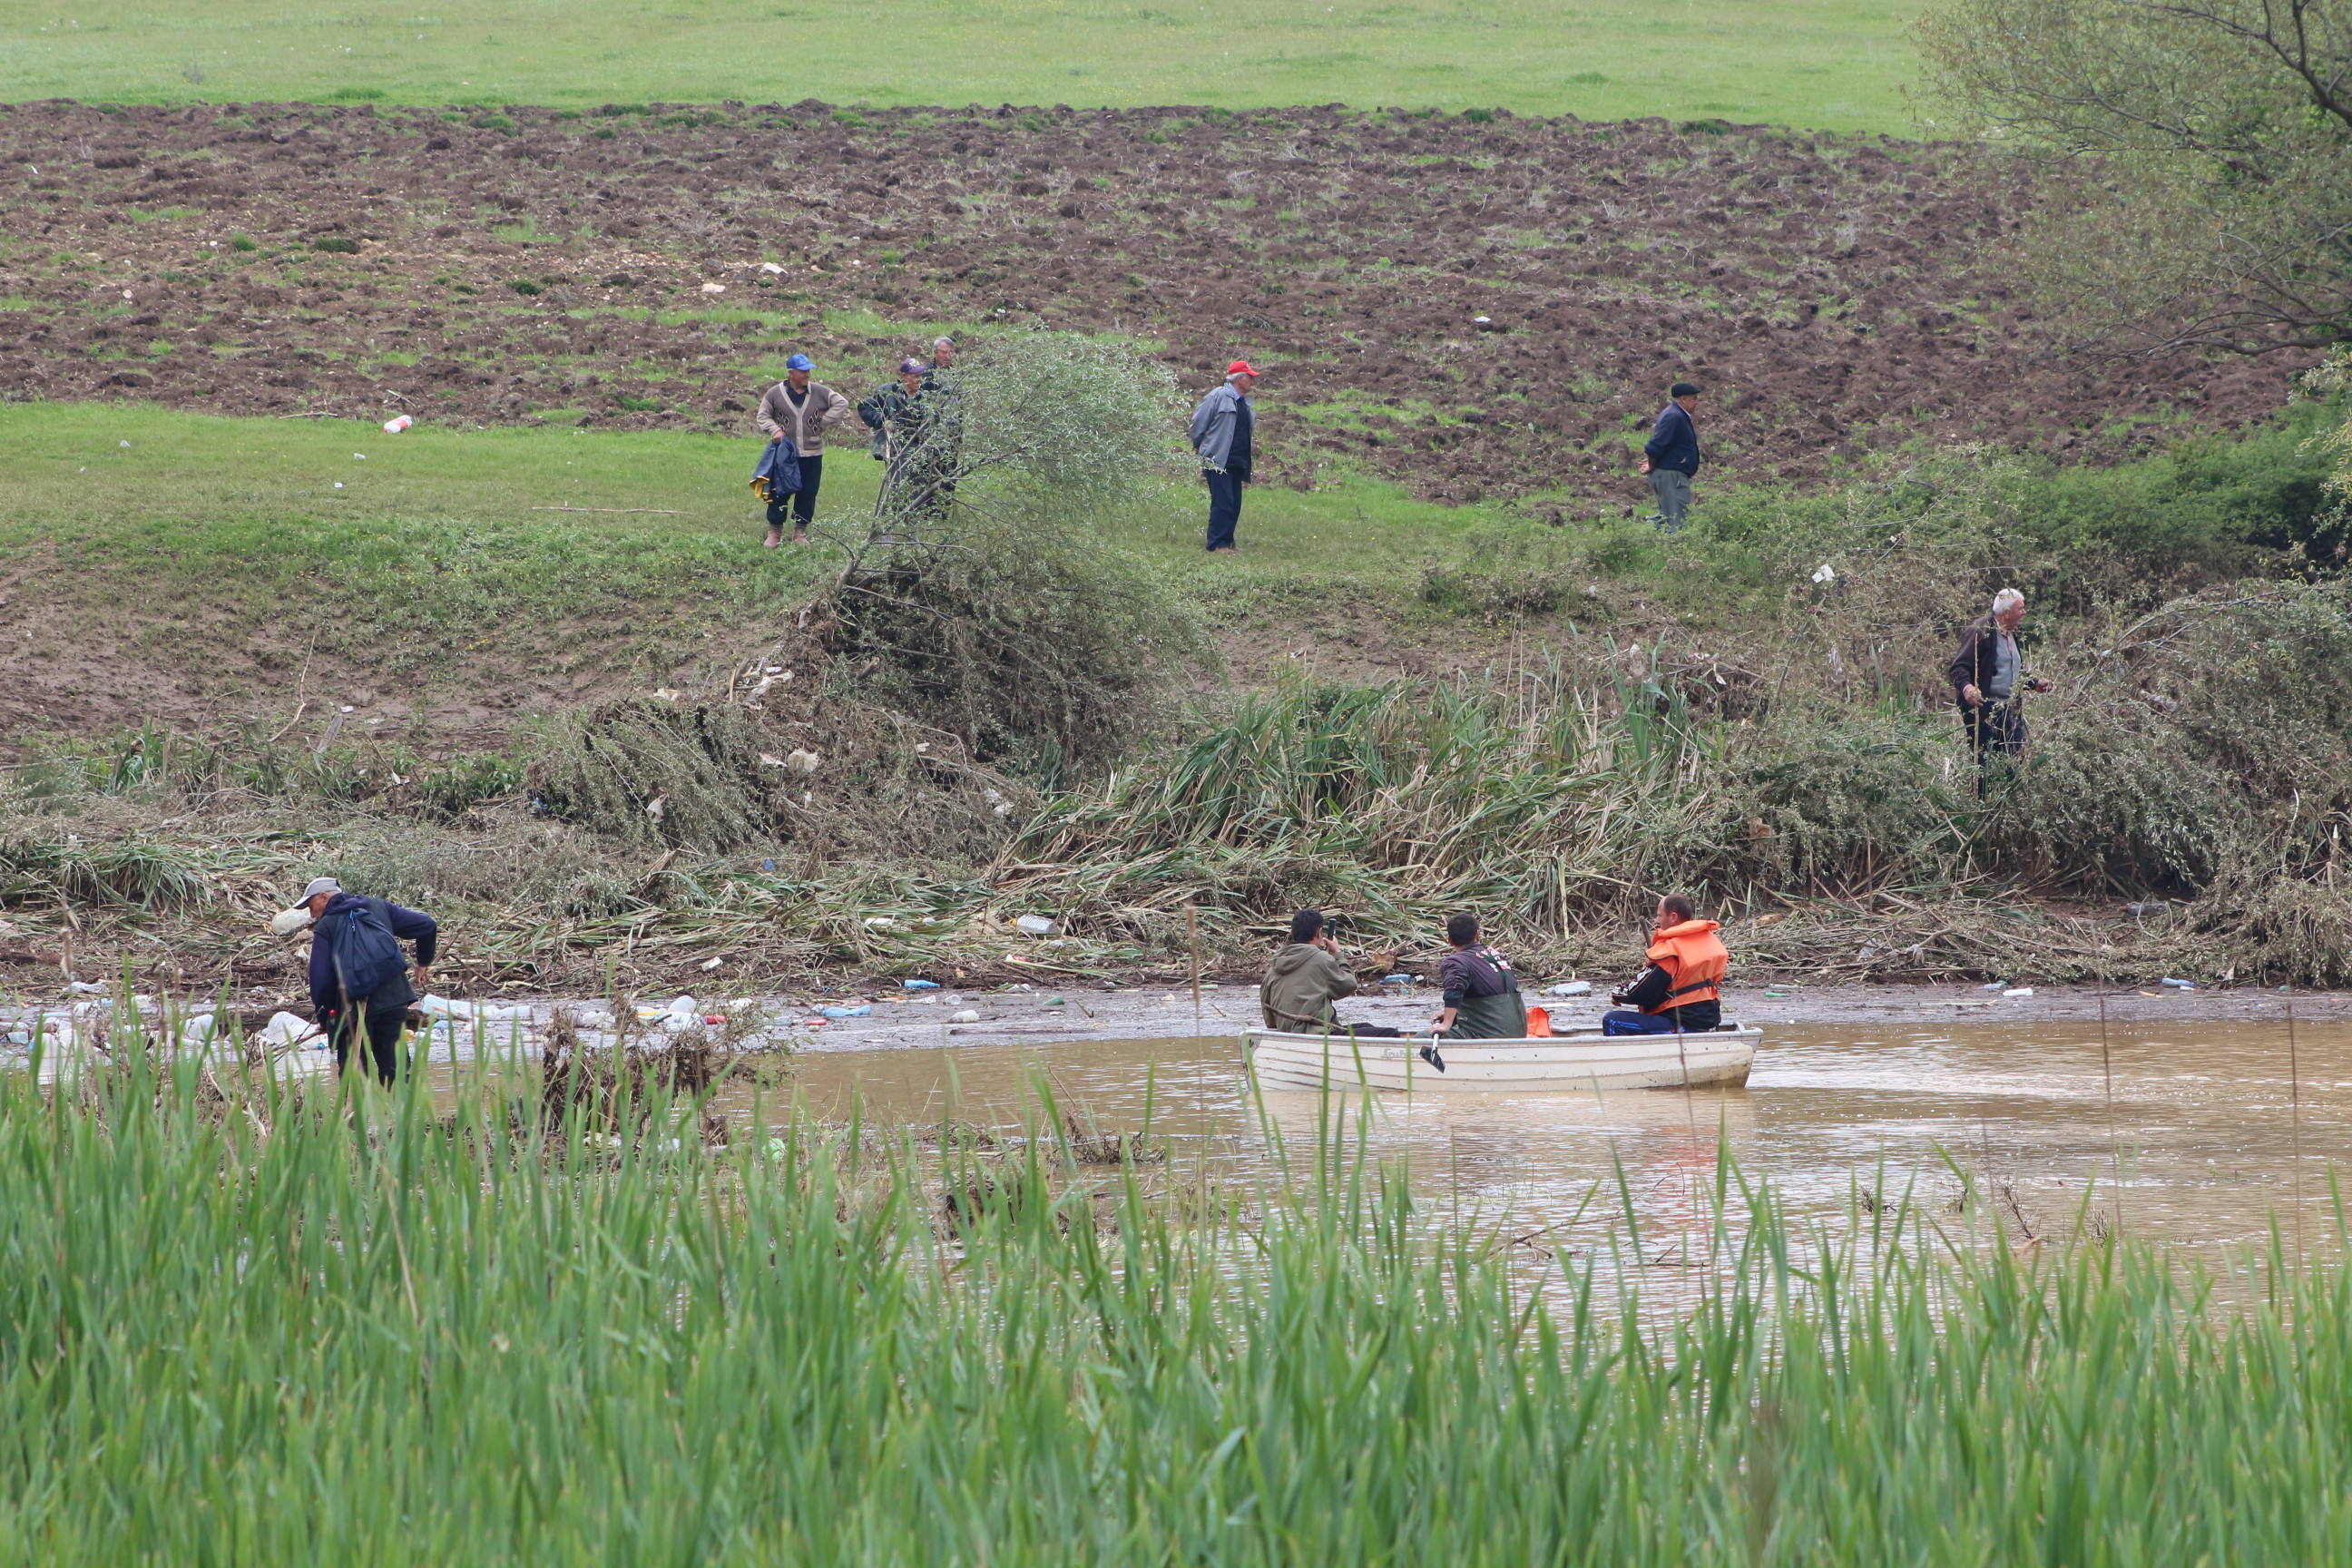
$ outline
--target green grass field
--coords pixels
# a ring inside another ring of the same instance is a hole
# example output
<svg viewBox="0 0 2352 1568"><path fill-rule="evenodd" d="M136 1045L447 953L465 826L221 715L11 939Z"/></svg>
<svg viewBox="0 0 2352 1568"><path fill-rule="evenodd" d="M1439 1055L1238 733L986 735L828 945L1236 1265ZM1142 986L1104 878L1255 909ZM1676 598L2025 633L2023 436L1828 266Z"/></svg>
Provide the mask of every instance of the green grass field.
<svg viewBox="0 0 2352 1568"><path fill-rule="evenodd" d="M246 632L269 622L317 633L319 649L370 656L462 686L472 654L553 658L555 649L646 652L656 663L686 659L703 630L730 630L799 603L819 573L840 560L832 547L765 552L763 513L747 489L757 442L700 434L582 432L570 426L418 427L390 437L374 425L341 420L215 418L138 405L26 404L0 411L0 459L12 479L0 497L0 577L26 571L37 593L169 639L195 626ZM1210 605L1315 593L1402 601L1430 560L1455 555L1467 535L1504 523L1498 510L1421 504L1378 480L1346 477L1321 491L1255 490L1244 512L1244 554L1210 559L1200 549L1204 510L1187 490L1118 525L1118 542L1161 565L1187 595ZM856 441L829 452L820 521L851 531L872 507L877 467Z"/></svg>
<svg viewBox="0 0 2352 1568"><path fill-rule="evenodd" d="M461 10L309 6L274 0L159 5L96 0L68 12L15 7L0 28L0 98L184 101L323 100L587 105L609 101L824 100L878 104L1064 103L1077 105L1203 104L1236 109L1342 101L1355 107L1488 107L1597 119L1717 117L1836 130L1909 132L1913 0L1685 0L1671 5L1449 0L1256 0L1252 5L1087 4L1074 0L870 0L867 4L672 0L654 8L609 0L487 0Z"/></svg>

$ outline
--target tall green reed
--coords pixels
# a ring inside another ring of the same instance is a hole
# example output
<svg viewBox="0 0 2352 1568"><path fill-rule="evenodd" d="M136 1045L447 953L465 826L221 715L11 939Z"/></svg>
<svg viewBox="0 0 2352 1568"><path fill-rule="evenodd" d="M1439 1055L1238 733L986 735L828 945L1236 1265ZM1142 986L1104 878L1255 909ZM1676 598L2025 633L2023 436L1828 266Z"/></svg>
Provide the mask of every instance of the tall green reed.
<svg viewBox="0 0 2352 1568"><path fill-rule="evenodd" d="M772 1142L720 1156L656 1135L612 1142L577 1116L551 1123L487 1097L437 1119L419 1098L267 1105L268 1116L218 1115L186 1074L137 1067L100 1093L69 1100L0 1080L0 1552L14 1561L944 1563L2273 1563L2341 1555L2352 1521L2340 1476L2352 1367L2352 1300L2343 1270L2269 1261L2259 1290L2228 1310L2158 1252L2128 1245L2013 1254L1937 1234L1898 1196L1833 1226L1804 1227L1723 1164L1702 1268L1601 1272L1598 1226L1581 1260L1533 1279L1474 1224L1450 1225L1340 1129L1286 1151L1277 1178L1178 1198L1130 1169L1097 1184L1070 1181L1043 1137L990 1159L780 1120ZM941 1208L984 1175L997 1199ZM684 1126L691 1107L663 1101L649 1125Z"/></svg>

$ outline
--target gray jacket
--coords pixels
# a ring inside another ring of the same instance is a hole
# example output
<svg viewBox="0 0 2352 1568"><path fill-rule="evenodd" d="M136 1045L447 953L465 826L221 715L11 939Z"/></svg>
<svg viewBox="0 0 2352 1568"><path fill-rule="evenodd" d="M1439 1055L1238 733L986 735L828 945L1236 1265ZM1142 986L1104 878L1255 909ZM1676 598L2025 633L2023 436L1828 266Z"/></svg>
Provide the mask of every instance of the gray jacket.
<svg viewBox="0 0 2352 1568"><path fill-rule="evenodd" d="M801 406L796 409L788 395L787 384L781 382L771 386L762 396L754 421L762 435L772 437L780 434L790 434L799 457L817 457L823 454L823 431L849 415L852 405L845 396L812 378Z"/></svg>
<svg viewBox="0 0 2352 1568"><path fill-rule="evenodd" d="M1188 439L1206 468L1223 469L1230 455L1237 421L1237 410L1245 405L1250 407L1255 417L1254 405L1228 382L1211 390L1199 403L1191 420Z"/></svg>

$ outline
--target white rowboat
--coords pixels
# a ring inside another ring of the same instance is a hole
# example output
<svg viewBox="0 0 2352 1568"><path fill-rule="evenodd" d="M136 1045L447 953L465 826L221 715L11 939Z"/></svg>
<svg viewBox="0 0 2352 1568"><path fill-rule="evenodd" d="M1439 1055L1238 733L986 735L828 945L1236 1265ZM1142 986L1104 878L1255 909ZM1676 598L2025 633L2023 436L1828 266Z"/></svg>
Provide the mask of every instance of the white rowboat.
<svg viewBox="0 0 2352 1568"><path fill-rule="evenodd" d="M1745 1085L1761 1041L1761 1029L1732 1024L1705 1033L1605 1037L1596 1029L1518 1039L1436 1040L1444 1070L1437 1071L1419 1053L1433 1043L1428 1035L1393 1039L1252 1029L1241 1036L1244 1059L1261 1088L1350 1090L1361 1088L1402 1091L1487 1091L1528 1092L1740 1087Z"/></svg>

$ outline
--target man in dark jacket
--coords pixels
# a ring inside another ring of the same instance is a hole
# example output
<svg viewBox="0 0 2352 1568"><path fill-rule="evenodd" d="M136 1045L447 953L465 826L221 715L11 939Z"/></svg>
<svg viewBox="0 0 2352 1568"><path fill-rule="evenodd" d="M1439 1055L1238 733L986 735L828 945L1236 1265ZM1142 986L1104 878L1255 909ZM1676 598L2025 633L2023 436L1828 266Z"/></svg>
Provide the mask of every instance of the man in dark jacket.
<svg viewBox="0 0 2352 1568"><path fill-rule="evenodd" d="M1702 390L1693 383L1677 382L1670 388L1670 401L1659 415L1638 467L1649 479L1659 510L1651 520L1670 533L1678 531L1690 501L1691 481L1699 468L1700 456L1693 416Z"/></svg>
<svg viewBox="0 0 2352 1568"><path fill-rule="evenodd" d="M1433 1020L1433 1028L1448 1039L1524 1038L1527 1032L1526 1009L1507 959L1483 941L1476 918L1465 913L1450 917L1445 930L1450 950L1440 962L1443 1009Z"/></svg>
<svg viewBox="0 0 2352 1568"><path fill-rule="evenodd" d="M2049 680L2025 678L2014 634L2025 613L2025 596L2015 588L2004 588L1995 596L1990 615L1969 623L1948 672L1979 772L1993 754L2012 757L2021 752L2026 733L2017 698L2026 691L2046 692L2054 689Z"/></svg>
<svg viewBox="0 0 2352 1568"><path fill-rule="evenodd" d="M354 915L382 923L395 942L413 941L416 948L415 980L427 984L437 949L437 924L430 916L381 900L345 892L334 878L319 878L306 888L302 900L313 919L309 984L318 1023L327 1034L336 1055L339 1071L347 1069L352 1045L364 1034L364 1049L380 1080L391 1084L399 1067L399 1047L406 1011L417 999L404 955L392 976L361 996L346 997L344 983L349 964L338 948L352 945L351 924Z"/></svg>
<svg viewBox="0 0 2352 1568"><path fill-rule="evenodd" d="M1338 1018L1333 1003L1356 993L1359 986L1353 971L1341 956L1337 943L1327 932L1321 913L1309 908L1295 913L1288 943L1277 952L1261 986L1261 1005L1266 1027L1289 1032L1344 1031L1364 1037L1399 1038L1401 1031L1391 1027L1346 1024Z"/></svg>

